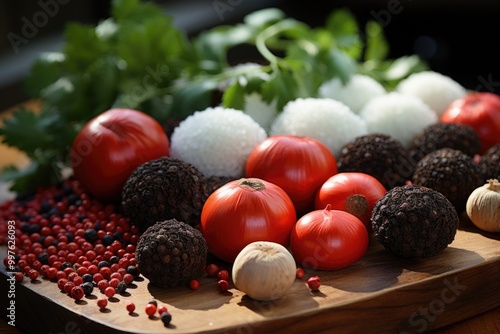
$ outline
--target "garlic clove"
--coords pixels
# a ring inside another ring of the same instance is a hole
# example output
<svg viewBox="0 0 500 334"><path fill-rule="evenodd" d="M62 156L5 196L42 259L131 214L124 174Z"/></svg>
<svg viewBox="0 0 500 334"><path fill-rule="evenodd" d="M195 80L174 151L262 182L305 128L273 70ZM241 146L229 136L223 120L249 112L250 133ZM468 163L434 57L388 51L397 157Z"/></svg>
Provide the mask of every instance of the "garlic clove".
<svg viewBox="0 0 500 334"><path fill-rule="evenodd" d="M290 252L282 245L272 242L258 241L249 244L240 252L233 263L232 278L236 288L245 293L251 298L257 300L274 300L282 298L294 283L296 272L296 264L294 259Z"/></svg>
<svg viewBox="0 0 500 334"><path fill-rule="evenodd" d="M500 182L496 179L489 179L486 184L474 190L469 196L466 205L466 212L469 218L475 226L484 231L491 232L500 232Z"/></svg>

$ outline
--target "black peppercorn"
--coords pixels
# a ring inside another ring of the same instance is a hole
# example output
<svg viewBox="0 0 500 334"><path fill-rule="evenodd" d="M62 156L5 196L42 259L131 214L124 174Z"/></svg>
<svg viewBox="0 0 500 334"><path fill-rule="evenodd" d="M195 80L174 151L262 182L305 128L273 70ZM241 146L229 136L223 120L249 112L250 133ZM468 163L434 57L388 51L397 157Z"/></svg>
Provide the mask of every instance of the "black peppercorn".
<svg viewBox="0 0 500 334"><path fill-rule="evenodd" d="M72 266L73 265L69 262L63 262L60 268L61 272L62 271L67 268L71 268Z"/></svg>
<svg viewBox="0 0 500 334"><path fill-rule="evenodd" d="M48 259L49 255L46 253L40 253L37 258L42 264L48 264Z"/></svg>
<svg viewBox="0 0 500 334"><path fill-rule="evenodd" d="M127 284L126 283L122 281L123 282L118 283L117 287L116 288L116 292L119 292L117 293L121 294L125 293L127 288Z"/></svg>
<svg viewBox="0 0 500 334"><path fill-rule="evenodd" d="M98 268L100 269L104 267L110 267L110 263L108 261L102 260L104 261L100 261L98 264Z"/></svg>
<svg viewBox="0 0 500 334"><path fill-rule="evenodd" d="M108 246L112 244L114 240L114 237L112 235L108 234L107 234L105 235L104 235L102 239L102 243L104 246Z"/></svg>
<svg viewBox="0 0 500 334"><path fill-rule="evenodd" d="M80 286L83 289L85 296L88 296L92 294L94 288L92 283L90 282L85 282L80 285Z"/></svg>
<svg viewBox="0 0 500 334"><path fill-rule="evenodd" d="M98 238L97 231L93 229L87 229L86 231L85 229L84 236L85 240L91 243L94 243Z"/></svg>
<svg viewBox="0 0 500 334"><path fill-rule="evenodd" d="M165 326L166 325L170 324L170 323L172 319L172 317L170 313L168 312L163 312L160 317L162 322L163 322Z"/></svg>
<svg viewBox="0 0 500 334"><path fill-rule="evenodd" d="M127 272L127 273L131 274L133 277L137 277L139 274L139 272L136 266L132 265L130 265L126 268Z"/></svg>
<svg viewBox="0 0 500 334"><path fill-rule="evenodd" d="M83 282L87 282L92 283L93 281L93 277L92 275L87 273L87 274L82 275L82 278Z"/></svg>

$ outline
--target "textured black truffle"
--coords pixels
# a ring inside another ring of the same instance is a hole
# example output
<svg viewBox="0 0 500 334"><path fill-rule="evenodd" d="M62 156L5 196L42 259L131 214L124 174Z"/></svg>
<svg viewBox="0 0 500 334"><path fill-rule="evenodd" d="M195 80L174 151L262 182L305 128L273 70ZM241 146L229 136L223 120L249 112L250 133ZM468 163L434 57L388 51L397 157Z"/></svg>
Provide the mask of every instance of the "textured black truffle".
<svg viewBox="0 0 500 334"><path fill-rule="evenodd" d="M478 167L480 171L481 176L484 183L489 179L500 179L500 144L497 144L486 151L481 157L478 163Z"/></svg>
<svg viewBox="0 0 500 334"><path fill-rule="evenodd" d="M442 148L427 155L419 161L415 169L412 179L412 184L428 187L443 194L449 200L460 214L465 208L466 202L470 193L478 187L483 184L477 165L473 162L472 158L461 151L448 148Z"/></svg>
<svg viewBox="0 0 500 334"><path fill-rule="evenodd" d="M133 224L137 225L141 231L157 222L174 218L193 226L199 225L201 211L209 194L206 177L195 167L188 163L172 157L163 157L145 163L135 169L126 182L123 189L122 198L123 209Z"/></svg>
<svg viewBox="0 0 500 334"><path fill-rule="evenodd" d="M185 223L172 219L157 223L149 227L141 236L138 242L136 251L137 265L142 275L148 279L154 285L164 288L174 287L186 284L191 280L200 276L206 263L208 250L206 242L200 231Z"/></svg>
<svg viewBox="0 0 500 334"><path fill-rule="evenodd" d="M426 187L406 185L389 190L376 204L372 212L371 222L375 238L387 249L403 257L410 258L427 258L433 256L446 248L454 239L459 223L459 218L452 204L440 193Z"/></svg>
<svg viewBox="0 0 500 334"><path fill-rule="evenodd" d="M388 135L380 134L371 134L358 137L353 141L345 145L342 149L340 154L337 158L338 168L338 172L362 172L370 175L374 177L388 189L402 185L410 178L414 170L415 164L409 157L409 153L405 147L397 140Z"/></svg>
<svg viewBox="0 0 500 334"><path fill-rule="evenodd" d="M479 137L474 129L468 125L455 123L436 123L427 127L419 134L415 137L411 144L409 149L411 158L417 162L428 154L436 150L446 147L459 150L470 156L473 156L479 152L481 146L481 142Z"/></svg>

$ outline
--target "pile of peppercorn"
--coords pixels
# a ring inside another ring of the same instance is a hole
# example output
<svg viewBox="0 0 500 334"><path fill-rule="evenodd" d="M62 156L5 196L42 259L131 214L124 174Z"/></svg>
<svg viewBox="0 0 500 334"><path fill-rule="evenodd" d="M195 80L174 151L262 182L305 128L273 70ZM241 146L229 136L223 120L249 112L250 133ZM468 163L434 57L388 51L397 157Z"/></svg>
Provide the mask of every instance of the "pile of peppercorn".
<svg viewBox="0 0 500 334"><path fill-rule="evenodd" d="M135 248L140 236L138 228L130 224L128 219L120 213L119 206L112 204L103 204L86 193L78 181L66 180L55 186L38 189L30 193L23 194L0 205L0 245L8 245L9 253L3 262L8 272L13 272L18 281L22 281L26 278L36 280L40 277L55 282L60 289L76 300L92 294L96 288L110 299L115 293L124 294L127 288L139 275L135 257ZM13 225L16 233L8 233Z"/></svg>

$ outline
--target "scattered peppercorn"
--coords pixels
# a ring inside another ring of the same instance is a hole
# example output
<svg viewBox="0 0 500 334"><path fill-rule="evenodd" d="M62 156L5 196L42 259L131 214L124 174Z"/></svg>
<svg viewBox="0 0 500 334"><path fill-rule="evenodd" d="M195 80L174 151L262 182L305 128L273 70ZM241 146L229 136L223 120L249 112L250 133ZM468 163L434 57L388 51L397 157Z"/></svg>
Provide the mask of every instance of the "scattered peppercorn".
<svg viewBox="0 0 500 334"><path fill-rule="evenodd" d="M127 273L131 274L133 277L137 277L139 276L139 272L137 267L133 265L129 265L127 268Z"/></svg>
<svg viewBox="0 0 500 334"><path fill-rule="evenodd" d="M80 286L83 289L85 296L90 296L93 292L93 288L94 290L93 284L90 282L85 282L80 285Z"/></svg>
<svg viewBox="0 0 500 334"><path fill-rule="evenodd" d="M67 292L65 293L70 294L73 287L75 286L73 282L69 281L65 283L64 288L64 292Z"/></svg>
<svg viewBox="0 0 500 334"><path fill-rule="evenodd" d="M189 285L192 290L196 290L199 289L200 285L199 281L194 279L190 281Z"/></svg>
<svg viewBox="0 0 500 334"><path fill-rule="evenodd" d="M129 313L131 313L135 311L135 304L131 302L129 302L128 304L127 302L126 308Z"/></svg>
<svg viewBox="0 0 500 334"><path fill-rule="evenodd" d="M121 294L125 293L127 289L127 285L126 283L122 281L123 282L118 283L117 287L116 288L116 292L120 294Z"/></svg>
<svg viewBox="0 0 500 334"><path fill-rule="evenodd" d="M319 276L312 276L307 280L307 284L310 289L314 291L319 289L320 285L320 280Z"/></svg>
<svg viewBox="0 0 500 334"><path fill-rule="evenodd" d="M220 270L217 274L217 278L220 280L224 280L228 281L229 279L229 272L226 270Z"/></svg>
<svg viewBox="0 0 500 334"><path fill-rule="evenodd" d="M97 300L97 305L102 309L106 308L108 302L106 298L102 297Z"/></svg>
<svg viewBox="0 0 500 334"><path fill-rule="evenodd" d="M71 290L70 294L72 298L76 300L80 300L84 295L85 294L83 288L79 286L74 286Z"/></svg>
<svg viewBox="0 0 500 334"><path fill-rule="evenodd" d="M105 289L109 287L109 282L107 280L103 279L101 280L97 283L98 290L99 289L101 291L105 291Z"/></svg>
<svg viewBox="0 0 500 334"><path fill-rule="evenodd" d="M168 311L167 307L165 305L161 305L157 307L157 311L160 316L161 316L161 314Z"/></svg>
<svg viewBox="0 0 500 334"><path fill-rule="evenodd" d="M298 279L302 279L304 277L305 273L304 269L302 268L297 268L296 273L296 278Z"/></svg>
<svg viewBox="0 0 500 334"><path fill-rule="evenodd" d="M22 272L16 272L15 276L15 280L18 282L22 282L24 278L24 276Z"/></svg>
<svg viewBox="0 0 500 334"><path fill-rule="evenodd" d="M109 282L109 286L110 286L114 288L116 288L121 281L120 280L116 278L113 278L108 281Z"/></svg>
<svg viewBox="0 0 500 334"><path fill-rule="evenodd" d="M228 290L229 289L229 285L228 281L224 280L219 280L217 284L218 288L218 289L220 292L224 292Z"/></svg>
<svg viewBox="0 0 500 334"><path fill-rule="evenodd" d="M211 277L216 277L218 272L220 271L219 266L215 264L211 263L213 264L208 264L205 269L206 274Z"/></svg>
<svg viewBox="0 0 500 334"><path fill-rule="evenodd" d="M134 278L131 274L127 273L128 274L123 275L123 282L128 285L133 283L134 279Z"/></svg>
<svg viewBox="0 0 500 334"><path fill-rule="evenodd" d="M113 297L115 295L115 291L116 292L114 287L110 286L108 286L104 291L105 295L109 298Z"/></svg>
<svg viewBox="0 0 500 334"><path fill-rule="evenodd" d="M31 280L36 280L38 277L39 273L35 269L31 269L30 271L29 269L28 275Z"/></svg>
<svg viewBox="0 0 500 334"><path fill-rule="evenodd" d="M152 315L153 317L156 312L156 308L157 309L156 305L152 303L148 303L145 309L146 314L151 317Z"/></svg>
<svg viewBox="0 0 500 334"><path fill-rule="evenodd" d="M172 319L172 317L170 313L168 312L163 312L160 317L161 321L163 322L165 326L169 324L170 324L170 323Z"/></svg>
<svg viewBox="0 0 500 334"><path fill-rule="evenodd" d="M60 278L57 283L58 284L58 288L62 291L64 291L64 287L67 282L68 282L66 278Z"/></svg>

